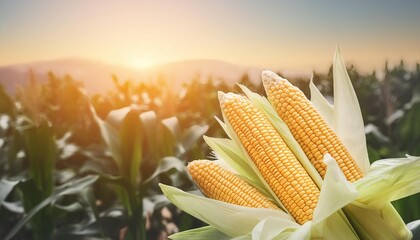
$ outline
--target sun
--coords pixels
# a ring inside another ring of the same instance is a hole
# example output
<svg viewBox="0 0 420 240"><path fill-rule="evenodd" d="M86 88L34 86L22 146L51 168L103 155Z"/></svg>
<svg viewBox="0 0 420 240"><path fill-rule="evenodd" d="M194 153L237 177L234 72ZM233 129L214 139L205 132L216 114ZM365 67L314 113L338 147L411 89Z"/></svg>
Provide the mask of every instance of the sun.
<svg viewBox="0 0 420 240"><path fill-rule="evenodd" d="M139 59L135 59L131 61L130 61L129 65L135 68L141 69L145 69L153 67L153 66L157 63L153 61L148 59L142 58L137 58Z"/></svg>

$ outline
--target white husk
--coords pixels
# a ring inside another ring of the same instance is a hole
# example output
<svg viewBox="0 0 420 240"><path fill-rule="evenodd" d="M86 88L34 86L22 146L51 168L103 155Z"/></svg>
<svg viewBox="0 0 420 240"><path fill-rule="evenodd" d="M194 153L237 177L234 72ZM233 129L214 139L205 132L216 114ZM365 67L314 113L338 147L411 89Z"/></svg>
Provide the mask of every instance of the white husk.
<svg viewBox="0 0 420 240"><path fill-rule="evenodd" d="M235 239L307 239L311 238L338 239L359 239L352 228L355 228L362 239L409 239L411 234L398 214L389 202L420 192L420 157L380 160L369 166L363 121L358 101L338 48L334 60L333 72L334 76L334 107L327 101L311 81L310 86L312 102L339 137L363 172L365 176L354 183L348 182L334 159L328 155L323 158L328 168L323 181L290 132L286 125L278 116L266 98L252 92L244 86L240 86L252 103L265 114L321 190L321 194L313 215L313 220L301 225L297 224L288 213L281 211L243 207L190 194L169 186L160 185L165 195L180 209L211 225L212 226L196 229L173 235L174 239L225 239L227 235ZM265 181L242 145L225 116L223 122L217 119L224 130L231 139L222 139L205 137L205 140L221 160L220 164L231 170L269 196L282 206L280 201ZM272 72L263 71L263 82L272 81L279 77ZM225 97L224 93L219 93L219 98Z"/></svg>
<svg viewBox="0 0 420 240"><path fill-rule="evenodd" d="M310 89L311 101L317 109L327 122L330 127L335 131L335 127L333 118L334 112L334 106L329 103L324 97L318 89L313 82L312 78L309 85Z"/></svg>
<svg viewBox="0 0 420 240"><path fill-rule="evenodd" d="M390 201L398 199L419 192L419 180L414 176L418 176L419 170L416 161L405 159L389 159L378 161L370 166L368 157L364 126L359 104L343 61L338 47L334 59L333 69L334 85L334 107L329 104L312 82L310 83L311 96L311 100L339 137L350 153L364 174L363 178L359 180L354 184L359 193L358 199L344 208L345 212L360 235L364 239L409 239L411 234L396 211L390 203Z"/></svg>
<svg viewBox="0 0 420 240"><path fill-rule="evenodd" d="M335 131L346 147L353 158L357 163L364 174L369 170L369 160L364 129L364 125L359 103L355 92L349 77L339 48L337 48L333 64L334 98L334 124L336 127Z"/></svg>
<svg viewBox="0 0 420 240"><path fill-rule="evenodd" d="M172 203L182 210L199 219L211 225L220 231L232 237L237 237L247 235L260 221L269 217L275 217L283 220L281 225L277 226L278 229L298 228L299 226L290 215L278 210L253 208L245 207L227 203L191 194L170 186L159 184L163 192Z"/></svg>
<svg viewBox="0 0 420 240"><path fill-rule="evenodd" d="M224 240L229 240L232 238L231 237L221 232L214 227L212 226L204 226L206 227L197 228L177 233L170 236L169 239L178 240L207 240L211 239Z"/></svg>
<svg viewBox="0 0 420 240"><path fill-rule="evenodd" d="M410 157L406 158L400 158L379 160L374 162L371 167L371 170L361 179L354 183L360 194L358 201L365 204L379 208L383 207L386 203L400 199L420 192L420 179L419 175L420 169L420 157Z"/></svg>

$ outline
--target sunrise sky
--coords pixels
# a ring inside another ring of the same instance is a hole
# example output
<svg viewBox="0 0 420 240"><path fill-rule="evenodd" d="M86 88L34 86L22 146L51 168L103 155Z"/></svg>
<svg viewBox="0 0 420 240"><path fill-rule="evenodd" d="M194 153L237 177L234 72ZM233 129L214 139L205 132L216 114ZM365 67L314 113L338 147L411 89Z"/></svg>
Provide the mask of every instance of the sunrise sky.
<svg viewBox="0 0 420 240"><path fill-rule="evenodd" d="M133 67L146 67L165 62L192 59L216 59L247 66L296 70L319 70L326 71L331 63L336 45L339 44L347 63L353 63L361 70L369 71L382 67L387 59L394 64L402 59L412 64L420 60L420 1L400 1L376 0L336 1L330 0L308 1L277 1L217 0L209 1L187 0L174 1L130 0L115 1L107 0L56 0L52 1L38 0L0 0L0 65L72 57L83 58Z"/></svg>

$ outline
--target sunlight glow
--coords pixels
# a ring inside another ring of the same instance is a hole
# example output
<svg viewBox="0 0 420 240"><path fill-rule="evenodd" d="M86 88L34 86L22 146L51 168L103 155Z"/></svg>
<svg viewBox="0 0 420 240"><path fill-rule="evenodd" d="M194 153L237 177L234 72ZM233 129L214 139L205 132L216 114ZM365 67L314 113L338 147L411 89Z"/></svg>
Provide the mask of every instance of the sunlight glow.
<svg viewBox="0 0 420 240"><path fill-rule="evenodd" d="M145 69L150 68L159 63L156 61L151 60L143 58L138 58L133 60L132 60L128 62L127 63L128 66L133 68L140 69Z"/></svg>
<svg viewBox="0 0 420 240"><path fill-rule="evenodd" d="M364 4L355 4L348 1L328 1L328 9L324 4L300 3L293 1L273 1L268 4L263 4L258 1L247 1L246 5L239 1L223 1L219 4L215 4L211 1L196 1L190 0L171 6L164 1L85 1L81 0L48 2L1 0L0 5L0 65L16 64L71 57L91 59L138 69L150 68L157 64L190 59L216 59L239 65L272 69L278 68L302 71L324 71L329 68L331 60L330 51L338 44L345 50L347 62L355 64L360 70L371 71L371 69L382 68L385 60L398 63L402 59L412 64L420 60L420 34L414 29L419 29L420 17L420 1L386 1L374 0ZM282 9L282 14L278 14L278 9Z"/></svg>

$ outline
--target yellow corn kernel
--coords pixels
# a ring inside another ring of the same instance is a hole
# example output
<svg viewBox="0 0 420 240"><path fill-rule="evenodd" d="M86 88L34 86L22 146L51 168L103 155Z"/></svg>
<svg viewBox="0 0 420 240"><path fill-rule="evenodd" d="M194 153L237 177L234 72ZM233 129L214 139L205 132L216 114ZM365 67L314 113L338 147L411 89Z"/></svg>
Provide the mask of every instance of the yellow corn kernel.
<svg viewBox="0 0 420 240"><path fill-rule="evenodd" d="M203 193L205 195L210 198L238 205L256 208L266 208L280 210L273 202L254 187L228 170L209 160L196 160L189 163L187 168L194 181L199 187Z"/></svg>
<svg viewBox="0 0 420 240"><path fill-rule="evenodd" d="M269 101L271 102L280 117L286 124L297 141L309 159L323 178L326 172L326 166L323 160L324 155L328 153L335 159L348 180L353 182L359 179L363 176L362 171L334 132L312 103L306 97L301 90L294 86L286 80L270 72L264 72L263 81Z"/></svg>
<svg viewBox="0 0 420 240"><path fill-rule="evenodd" d="M219 93L219 98L222 110L248 154L253 161L267 183L287 210L299 224L303 224L307 221L312 219L313 211L318 201L320 192L316 185L288 147L275 129L261 111L260 111L245 97L231 93L227 94Z"/></svg>

